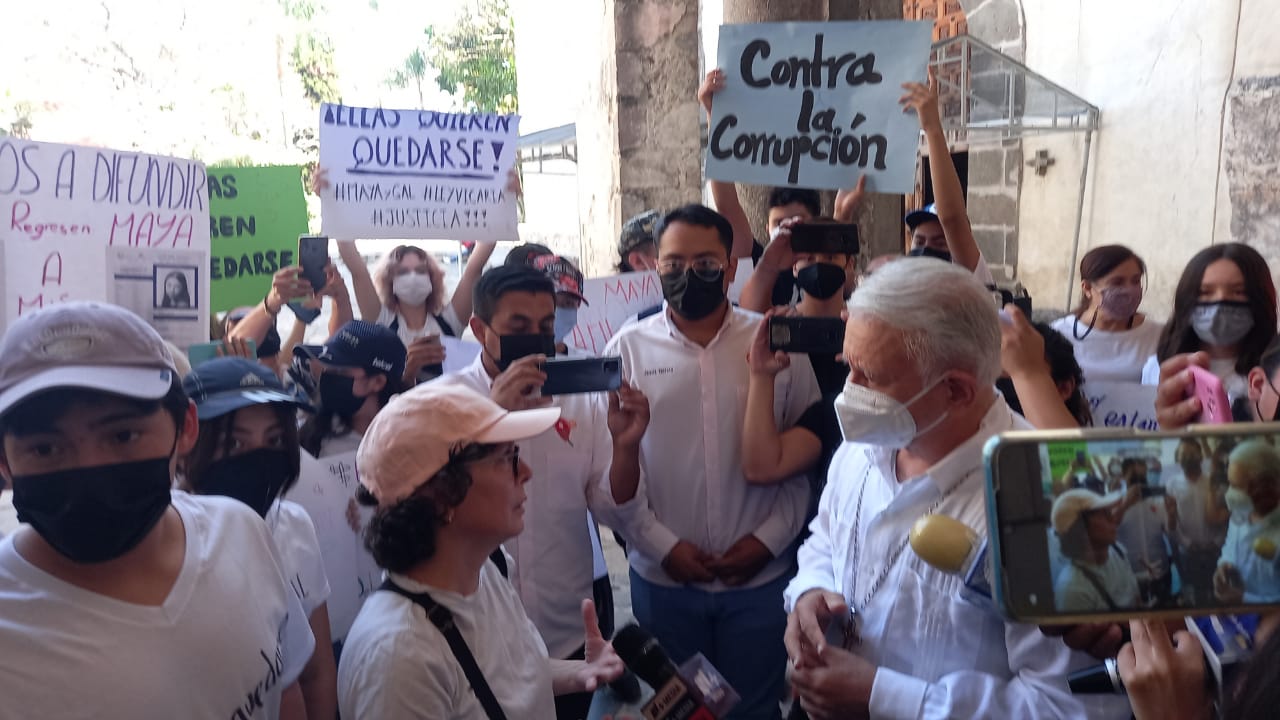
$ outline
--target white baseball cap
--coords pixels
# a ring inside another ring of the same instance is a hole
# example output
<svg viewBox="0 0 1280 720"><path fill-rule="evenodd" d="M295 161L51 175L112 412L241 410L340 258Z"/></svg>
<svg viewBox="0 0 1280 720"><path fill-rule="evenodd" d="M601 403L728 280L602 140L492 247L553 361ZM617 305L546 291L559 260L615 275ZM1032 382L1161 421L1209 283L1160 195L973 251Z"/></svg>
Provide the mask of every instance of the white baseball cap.
<svg viewBox="0 0 1280 720"><path fill-rule="evenodd" d="M382 506L392 505L407 497L449 463L453 452L467 444L512 442L533 437L551 428L560 417L561 408L553 407L509 412L486 396L462 385L436 382L418 386L393 398L377 415L364 434L357 452L356 468L359 481Z"/></svg>
<svg viewBox="0 0 1280 720"><path fill-rule="evenodd" d="M105 303L68 302L40 310L16 320L0 340L0 416L27 398L44 391L60 388L79 388L144 400L158 400L168 393L176 376L174 359L163 338L141 318L123 308Z"/></svg>
<svg viewBox="0 0 1280 720"><path fill-rule="evenodd" d="M1113 507L1125 498L1125 491L1115 491L1106 495L1100 495L1088 489L1078 488L1065 491L1053 502L1051 513L1051 520L1054 530L1060 535L1065 535L1075 524L1085 512Z"/></svg>

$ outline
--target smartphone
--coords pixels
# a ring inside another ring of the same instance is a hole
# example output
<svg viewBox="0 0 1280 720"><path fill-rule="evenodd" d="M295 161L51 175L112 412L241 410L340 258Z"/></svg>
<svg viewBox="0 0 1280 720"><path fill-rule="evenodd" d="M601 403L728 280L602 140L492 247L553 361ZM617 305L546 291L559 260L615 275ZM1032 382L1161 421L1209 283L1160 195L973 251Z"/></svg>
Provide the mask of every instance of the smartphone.
<svg viewBox="0 0 1280 720"><path fill-rule="evenodd" d="M322 309L305 307L301 302L295 301L290 301L286 305L294 315L305 324L309 324L319 317Z"/></svg>
<svg viewBox="0 0 1280 720"><path fill-rule="evenodd" d="M219 350L225 344L221 341L215 341L211 342L194 344L188 348L187 354L190 365L194 368L210 360L220 357ZM250 354L256 356L257 347L256 342L250 339L246 341ZM222 356L227 354L224 352Z"/></svg>
<svg viewBox="0 0 1280 720"><path fill-rule="evenodd" d="M298 241L298 255L303 277L310 282L315 292L319 292L326 285L326 267L329 262L328 250L329 246L329 237L300 235Z"/></svg>
<svg viewBox="0 0 1280 720"><path fill-rule="evenodd" d="M1231 408L1220 379L1209 371L1201 367L1192 365L1188 368L1191 375L1192 382L1187 392L1187 397L1196 397L1201 401L1202 410L1197 422L1204 424L1217 424L1228 423L1232 421Z"/></svg>
<svg viewBox="0 0 1280 720"><path fill-rule="evenodd" d="M829 355L840 354L843 350L845 323L838 318L771 317L769 329L769 347L771 351L780 350L791 353L813 353Z"/></svg>
<svg viewBox="0 0 1280 720"><path fill-rule="evenodd" d="M542 368L547 378L541 390L542 395L546 396L598 392L617 390L622 384L621 358L616 356L593 358L568 358L547 360Z"/></svg>
<svg viewBox="0 0 1280 720"><path fill-rule="evenodd" d="M857 255L859 250L858 227L852 224L818 223L802 223L791 226L791 247L794 253L819 253Z"/></svg>
<svg viewBox="0 0 1280 720"><path fill-rule="evenodd" d="M1027 319L1031 321L1033 308L1031 296L1020 286L1014 291L994 285L988 285L987 287L998 310L1002 312L1005 305L1012 304L1018 308Z"/></svg>
<svg viewBox="0 0 1280 720"><path fill-rule="evenodd" d="M1203 458L1249 446L1249 468L1270 467L1280 476L1280 423L1244 425L1196 426L1182 431L1153 433L1128 430L1068 430L1007 433L992 439L985 448L987 514L996 602L1013 621L1037 624L1096 623L1134 618L1257 612L1280 607L1280 590L1276 586L1280 550L1265 527L1238 515L1218 525L1205 518L1206 545L1177 552L1177 535L1169 536L1170 513L1191 515L1191 508L1205 508L1202 496L1206 488L1217 495L1210 506L1225 507L1222 488L1212 482L1212 470L1206 463L1201 477L1188 479L1174 459L1180 445L1197 444ZM1129 479L1157 459L1162 467L1159 484L1149 479L1139 494L1129 487L1111 487L1106 495L1082 487L1071 471L1071 460L1082 451L1107 463L1117 459L1125 462ZM1229 476L1235 469L1229 466L1219 471Z"/></svg>

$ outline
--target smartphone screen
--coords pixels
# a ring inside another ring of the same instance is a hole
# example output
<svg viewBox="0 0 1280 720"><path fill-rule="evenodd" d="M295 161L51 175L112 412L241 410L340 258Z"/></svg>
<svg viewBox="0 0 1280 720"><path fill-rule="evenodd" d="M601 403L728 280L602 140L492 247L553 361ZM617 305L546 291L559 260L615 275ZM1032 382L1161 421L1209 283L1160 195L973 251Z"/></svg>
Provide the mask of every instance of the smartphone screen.
<svg viewBox="0 0 1280 720"><path fill-rule="evenodd" d="M769 346L772 351L780 350L791 353L811 353L835 355L842 352L844 338L845 322L837 318L771 317L770 321L769 334Z"/></svg>
<svg viewBox="0 0 1280 720"><path fill-rule="evenodd" d="M544 396L611 391L620 388L622 378L620 357L601 357L599 358L569 358L549 360L542 366L547 378L541 390Z"/></svg>
<svg viewBox="0 0 1280 720"><path fill-rule="evenodd" d="M302 276L310 282L315 292L319 292L326 285L326 278L325 269L329 261L328 252L329 241L327 237L303 235L299 237L299 248L298 252L299 264L302 269Z"/></svg>
<svg viewBox="0 0 1280 720"><path fill-rule="evenodd" d="M1013 433L992 440L987 448L989 522L996 591L1004 610L1015 620L1043 624L1115 620L1146 615L1189 615L1280 606L1280 424L1197 428L1181 432L1136 434L1109 430Z"/></svg>

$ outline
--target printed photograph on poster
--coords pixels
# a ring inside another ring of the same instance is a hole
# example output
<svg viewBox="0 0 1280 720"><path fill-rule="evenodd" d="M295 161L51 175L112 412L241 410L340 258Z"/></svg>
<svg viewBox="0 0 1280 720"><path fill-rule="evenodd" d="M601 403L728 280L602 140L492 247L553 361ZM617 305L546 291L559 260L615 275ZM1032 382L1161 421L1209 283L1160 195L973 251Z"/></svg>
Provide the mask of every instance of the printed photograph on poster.
<svg viewBox="0 0 1280 720"><path fill-rule="evenodd" d="M154 308L158 310L187 310L198 309L199 288L198 275L199 268L195 266L179 266L157 265L153 267Z"/></svg>
<svg viewBox="0 0 1280 720"><path fill-rule="evenodd" d="M192 250L164 250L137 248L107 248L107 301L125 307L149 322L164 338L184 349L196 343L208 342L209 320L207 296L209 262L207 252Z"/></svg>

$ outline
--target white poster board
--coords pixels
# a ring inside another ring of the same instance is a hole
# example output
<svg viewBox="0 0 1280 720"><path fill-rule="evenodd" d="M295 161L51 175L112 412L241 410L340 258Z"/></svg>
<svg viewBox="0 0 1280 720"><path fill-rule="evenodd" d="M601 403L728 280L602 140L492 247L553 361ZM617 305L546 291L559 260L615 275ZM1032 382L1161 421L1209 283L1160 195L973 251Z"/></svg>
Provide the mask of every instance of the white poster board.
<svg viewBox="0 0 1280 720"><path fill-rule="evenodd" d="M373 509L355 503L355 493L358 483L355 468L355 452L316 459L303 451L299 481L285 497L304 508L314 523L331 592L327 605L333 642L344 640L366 597L379 587L382 573L363 544L363 531L373 514Z"/></svg>
<svg viewBox="0 0 1280 720"><path fill-rule="evenodd" d="M628 319L641 311L662 304L663 298L660 280L656 272L646 271L596 278L589 278L583 281L583 294L587 301L578 310L577 323L566 340L566 346L594 355L599 355L610 339Z"/></svg>
<svg viewBox="0 0 1280 720"><path fill-rule="evenodd" d="M23 314L61 302L81 300L119 302L153 323L162 335L181 346L209 339L209 224L207 180L204 165L196 161L115 150L0 138L0 243L3 247L3 312L0 331ZM118 272L133 276L122 286Z"/></svg>
<svg viewBox="0 0 1280 720"><path fill-rule="evenodd" d="M725 73L725 87L715 94L706 160L706 176L711 179L760 185L831 189L854 187L859 176L866 173L869 192L910 193L914 188L914 172L921 125L913 114L904 114L898 102L904 82L924 82L932 33L931 22L899 21L742 24L720 26L717 66Z"/></svg>
<svg viewBox="0 0 1280 720"><path fill-rule="evenodd" d="M486 241L517 240L517 197L507 189L509 173L518 158L519 116L369 108L324 104L320 110L320 165L328 172L329 187L321 192L322 232L333 238L448 239Z"/></svg>
<svg viewBox="0 0 1280 720"><path fill-rule="evenodd" d="M1156 386L1151 386L1128 382L1111 382L1091 381L1083 385L1083 390L1090 404L1095 427L1122 428L1130 428L1147 431L1155 431L1159 429L1155 411Z"/></svg>

